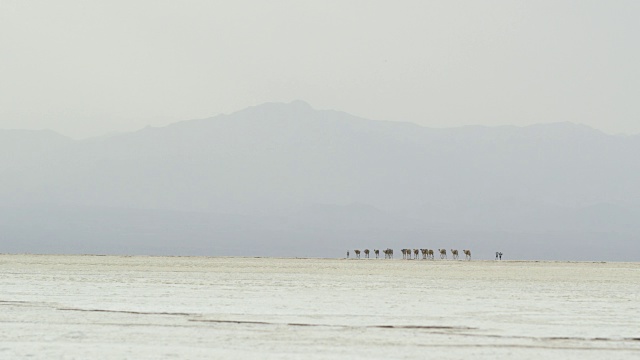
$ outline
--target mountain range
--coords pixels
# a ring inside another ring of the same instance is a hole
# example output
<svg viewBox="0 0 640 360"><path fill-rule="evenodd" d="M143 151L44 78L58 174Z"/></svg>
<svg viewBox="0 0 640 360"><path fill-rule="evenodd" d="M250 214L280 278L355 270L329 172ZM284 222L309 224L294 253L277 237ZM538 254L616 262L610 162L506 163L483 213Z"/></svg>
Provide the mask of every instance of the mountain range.
<svg viewBox="0 0 640 360"><path fill-rule="evenodd" d="M300 100L289 103L267 103L230 114L176 123L169 126L76 141L51 131L0 130L0 252L122 254L341 257L355 248L470 248L476 258L493 258L494 251L502 251L507 259L607 260L640 261L640 163L635 159L640 152L640 136L609 135L582 125L565 122L520 127L508 126L494 127L472 126L442 129L428 128L409 123L368 120L338 111L316 110Z"/></svg>

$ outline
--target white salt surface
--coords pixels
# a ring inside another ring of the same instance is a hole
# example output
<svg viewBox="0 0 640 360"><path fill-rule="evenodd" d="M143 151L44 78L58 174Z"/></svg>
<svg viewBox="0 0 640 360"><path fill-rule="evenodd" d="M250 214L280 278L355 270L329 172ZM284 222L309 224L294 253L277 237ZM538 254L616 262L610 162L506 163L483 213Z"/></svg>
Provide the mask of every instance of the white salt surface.
<svg viewBox="0 0 640 360"><path fill-rule="evenodd" d="M384 260L81 256L0 255L0 359L85 359L302 358L433 358L602 359L640 359L640 263L576 263L554 262Z"/></svg>

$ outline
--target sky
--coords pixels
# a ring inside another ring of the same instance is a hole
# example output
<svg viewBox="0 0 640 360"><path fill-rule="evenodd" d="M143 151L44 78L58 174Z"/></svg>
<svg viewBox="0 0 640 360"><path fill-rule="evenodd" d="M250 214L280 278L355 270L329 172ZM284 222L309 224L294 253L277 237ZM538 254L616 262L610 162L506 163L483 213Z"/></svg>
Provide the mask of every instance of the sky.
<svg viewBox="0 0 640 360"><path fill-rule="evenodd" d="M180 1L146 0L72 1L0 0L0 129L50 129L78 139L228 113L266 102L306 101L316 108L341 110L370 119L407 121L430 127L448 127L468 125L519 125L564 121L580 123L611 133L640 134L640 1L490 1L333 1L274 0L270 1Z"/></svg>

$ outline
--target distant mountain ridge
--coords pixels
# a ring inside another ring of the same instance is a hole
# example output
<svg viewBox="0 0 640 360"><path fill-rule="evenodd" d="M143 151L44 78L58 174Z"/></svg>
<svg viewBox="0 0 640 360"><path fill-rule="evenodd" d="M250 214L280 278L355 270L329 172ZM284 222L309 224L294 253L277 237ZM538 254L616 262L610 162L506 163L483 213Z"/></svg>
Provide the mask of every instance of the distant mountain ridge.
<svg viewBox="0 0 640 360"><path fill-rule="evenodd" d="M468 127L437 129L406 123L368 120L334 110L315 110L301 100L287 104L268 103L229 114L103 137L76 141L50 131L0 131L0 207L9 213L16 208L23 217L4 225L5 234L20 234L30 223L38 224L14 251L38 252L47 235L45 214L37 209L65 209L86 214L77 217L87 224L109 223L115 218L111 209L148 212L149 226L133 221L128 226L128 236L103 227L106 237L94 244L77 229L83 226L70 220L73 216L60 219L59 236L71 238L84 249L116 252L121 242L154 229L172 228L174 251L180 252L180 226L191 221L177 214L196 214L225 230L233 240L276 256L339 256L337 246L368 246L365 238L390 237L378 246L403 246L404 242L432 242L439 237L453 243L463 243L491 254L492 237L503 237L500 247L518 252L524 238L553 238L554 246L584 248L576 258L596 259L603 253L584 245L585 238L605 243L615 237L618 245L637 250L640 212L640 165L635 158L640 152L640 136L613 136L585 126L565 122L518 127ZM237 254L223 247L226 241L213 227L197 223L189 247L194 254ZM242 226L224 227L230 213L255 225L251 232L243 231ZM150 238L136 247L138 253L160 253ZM166 244L173 244L166 234L155 233ZM196 245L214 242L219 249ZM612 258L628 259L630 255L614 254ZM14 241L1 234L0 243ZM260 239L261 233L274 235L267 240ZM49 243L47 252L57 249ZM519 256L533 256L530 251Z"/></svg>

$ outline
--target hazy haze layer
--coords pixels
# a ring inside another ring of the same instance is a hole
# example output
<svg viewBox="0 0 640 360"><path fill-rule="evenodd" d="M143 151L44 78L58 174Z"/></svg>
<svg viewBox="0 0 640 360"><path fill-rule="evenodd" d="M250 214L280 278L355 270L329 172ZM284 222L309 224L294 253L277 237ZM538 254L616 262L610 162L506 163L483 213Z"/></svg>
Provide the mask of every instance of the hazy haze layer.
<svg viewBox="0 0 640 360"><path fill-rule="evenodd" d="M22 252L309 256L343 256L348 248L471 248L479 257L491 258L496 250L504 251L510 258L547 259L638 260L640 204L640 166L635 157L640 151L640 137L611 136L581 125L561 123L520 127L467 127L448 129L431 129L408 123L371 121L340 112L315 110L301 100L287 104L269 103L213 118L180 122L170 126L77 142L48 131L0 131L0 204L1 252Z"/></svg>

